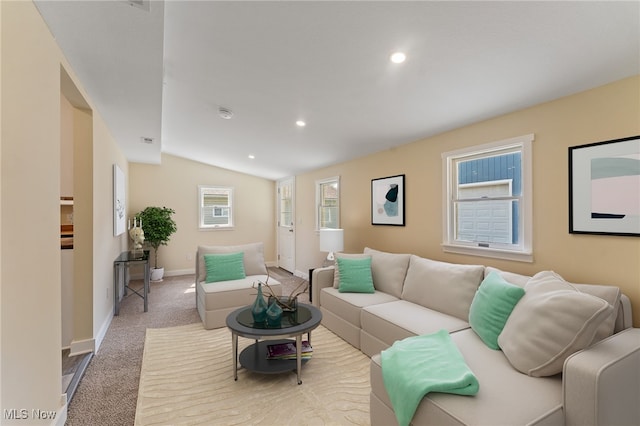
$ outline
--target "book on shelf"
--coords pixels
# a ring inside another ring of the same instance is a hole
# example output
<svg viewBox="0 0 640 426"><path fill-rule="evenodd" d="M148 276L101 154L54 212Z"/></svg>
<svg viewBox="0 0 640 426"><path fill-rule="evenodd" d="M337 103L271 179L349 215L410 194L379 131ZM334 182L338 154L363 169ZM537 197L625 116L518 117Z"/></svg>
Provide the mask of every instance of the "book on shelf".
<svg viewBox="0 0 640 426"><path fill-rule="evenodd" d="M277 344L267 345L267 359L274 359L285 360L296 359L296 342L291 342L281 343ZM307 359L311 357L313 350L311 346L308 341L303 341L302 346L301 355L302 359Z"/></svg>

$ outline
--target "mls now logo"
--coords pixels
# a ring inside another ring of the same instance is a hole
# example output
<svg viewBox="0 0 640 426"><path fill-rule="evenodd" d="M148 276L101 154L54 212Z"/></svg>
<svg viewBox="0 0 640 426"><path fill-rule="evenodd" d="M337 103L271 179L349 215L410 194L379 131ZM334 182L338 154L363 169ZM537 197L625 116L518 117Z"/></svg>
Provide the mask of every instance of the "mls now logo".
<svg viewBox="0 0 640 426"><path fill-rule="evenodd" d="M4 409L3 415L5 420L24 420L28 419L43 420L53 420L56 416L56 412L51 410L50 411L37 409L27 410L29 409Z"/></svg>

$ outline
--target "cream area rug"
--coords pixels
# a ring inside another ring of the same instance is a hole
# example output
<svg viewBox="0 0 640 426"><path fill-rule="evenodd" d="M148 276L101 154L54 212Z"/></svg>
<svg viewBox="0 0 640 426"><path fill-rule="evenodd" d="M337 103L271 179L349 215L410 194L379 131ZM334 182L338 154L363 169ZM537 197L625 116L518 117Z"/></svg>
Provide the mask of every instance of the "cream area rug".
<svg viewBox="0 0 640 426"><path fill-rule="evenodd" d="M239 368L237 382L233 379L230 330L226 329L205 330L200 323L168 328L147 329L141 371L135 421L137 425L369 425L369 396L370 392L369 371L369 358L321 325L312 332L313 356L302 368L302 385L297 385L295 372L276 374L258 374ZM239 337L239 352L254 341Z"/></svg>

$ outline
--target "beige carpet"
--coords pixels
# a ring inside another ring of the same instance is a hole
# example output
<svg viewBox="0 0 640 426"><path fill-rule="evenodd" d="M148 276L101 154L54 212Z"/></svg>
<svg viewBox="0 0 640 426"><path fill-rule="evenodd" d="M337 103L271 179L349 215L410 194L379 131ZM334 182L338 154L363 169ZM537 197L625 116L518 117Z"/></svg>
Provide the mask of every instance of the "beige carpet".
<svg viewBox="0 0 640 426"><path fill-rule="evenodd" d="M135 425L249 425L253 424L276 425L369 425L369 358L322 326L312 332L313 357L302 369L302 384L297 386L295 372L270 375L256 374L243 369L239 370L237 382L233 380L231 353L231 336L228 329L204 330L201 324L147 330L140 378ZM240 350L254 341L239 337Z"/></svg>

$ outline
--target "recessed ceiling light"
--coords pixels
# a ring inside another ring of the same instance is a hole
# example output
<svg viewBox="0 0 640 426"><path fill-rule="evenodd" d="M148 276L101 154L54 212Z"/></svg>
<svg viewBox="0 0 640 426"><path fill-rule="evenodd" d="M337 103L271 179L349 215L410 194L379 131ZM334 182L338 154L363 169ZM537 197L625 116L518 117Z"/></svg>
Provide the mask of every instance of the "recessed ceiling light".
<svg viewBox="0 0 640 426"><path fill-rule="evenodd" d="M391 55L390 59L392 62L397 64L402 63L406 60L406 56L404 53L400 52L396 52Z"/></svg>
<svg viewBox="0 0 640 426"><path fill-rule="evenodd" d="M248 157L250 159L255 159L255 155L251 154L249 154Z"/></svg>
<svg viewBox="0 0 640 426"><path fill-rule="evenodd" d="M296 121L296 125L299 127L304 127L306 126L306 122L301 120L297 120L299 121Z"/></svg>

